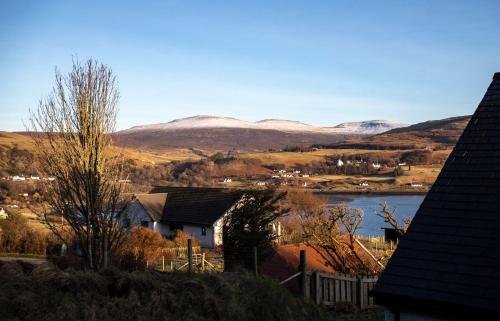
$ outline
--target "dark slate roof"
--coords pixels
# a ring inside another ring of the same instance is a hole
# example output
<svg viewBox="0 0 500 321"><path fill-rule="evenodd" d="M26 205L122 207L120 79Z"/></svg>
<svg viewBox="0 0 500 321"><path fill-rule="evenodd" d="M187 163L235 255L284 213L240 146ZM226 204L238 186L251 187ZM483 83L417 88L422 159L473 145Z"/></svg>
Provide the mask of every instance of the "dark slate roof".
<svg viewBox="0 0 500 321"><path fill-rule="evenodd" d="M150 193L167 193L166 202L163 211L161 222L191 223L205 225L212 225L241 198L241 192L222 188L175 187L167 187L157 186Z"/></svg>
<svg viewBox="0 0 500 321"><path fill-rule="evenodd" d="M151 217L154 221L158 221L161 219L163 212L167 196L167 193L157 193L153 194L139 194L135 195L137 201L141 204Z"/></svg>
<svg viewBox="0 0 500 321"><path fill-rule="evenodd" d="M409 301L422 300L427 302L464 307L485 311L500 312L500 73L496 73L484 97L449 157L435 183L418 210L409 228L375 287L373 292L380 303L387 305L398 299Z"/></svg>

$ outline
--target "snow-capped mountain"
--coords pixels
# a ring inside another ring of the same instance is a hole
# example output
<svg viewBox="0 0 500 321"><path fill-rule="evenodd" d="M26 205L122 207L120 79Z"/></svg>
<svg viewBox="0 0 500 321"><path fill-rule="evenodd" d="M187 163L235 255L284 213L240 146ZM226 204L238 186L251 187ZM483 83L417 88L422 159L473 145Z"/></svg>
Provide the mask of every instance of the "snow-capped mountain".
<svg viewBox="0 0 500 321"><path fill-rule="evenodd" d="M371 121L351 122L343 123L336 126L334 128L342 132L347 133L352 133L365 134L372 135L382 133L393 129L410 126L409 125L398 122L383 120L369 120Z"/></svg>
<svg viewBox="0 0 500 321"><path fill-rule="evenodd" d="M220 128L236 128L247 129L276 130L286 132L294 132L336 134L378 134L393 129L407 126L409 125L391 121L377 120L345 123L332 127L319 127L296 121L273 119L267 119L255 122L250 122L230 117L200 115L196 116L178 119L165 123L136 126L124 131L128 133L139 131L167 131L183 129Z"/></svg>

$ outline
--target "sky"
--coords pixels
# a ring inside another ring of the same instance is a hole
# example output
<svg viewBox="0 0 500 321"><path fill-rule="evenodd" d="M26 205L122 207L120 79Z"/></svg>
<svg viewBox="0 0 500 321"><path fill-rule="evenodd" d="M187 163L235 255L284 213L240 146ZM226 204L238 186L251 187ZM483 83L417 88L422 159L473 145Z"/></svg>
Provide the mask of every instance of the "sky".
<svg viewBox="0 0 500 321"><path fill-rule="evenodd" d="M412 123L473 113L484 93L494 72L500 71L500 1L417 0L413 1L257 1L167 1L16 1L0 0L0 130L24 130L30 110L36 110L39 100L50 93L54 84L54 73L56 66L63 74L70 71L73 58L82 61L92 57L111 67L119 82L120 100L117 129L125 129L135 125L167 122L177 118L199 115L228 116L250 121L272 118L296 120L315 125L330 126L343 122L376 119L385 119Z"/></svg>

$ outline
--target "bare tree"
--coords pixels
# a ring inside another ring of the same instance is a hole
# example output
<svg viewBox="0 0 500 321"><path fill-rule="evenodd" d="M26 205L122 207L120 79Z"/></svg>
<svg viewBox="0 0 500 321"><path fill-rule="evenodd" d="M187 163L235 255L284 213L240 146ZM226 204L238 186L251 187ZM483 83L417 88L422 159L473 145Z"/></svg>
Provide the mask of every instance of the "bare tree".
<svg viewBox="0 0 500 321"><path fill-rule="evenodd" d="M411 222L411 217L405 217L402 224L399 223L395 216L396 208L390 208L386 201L380 204L382 210L374 212L378 216L384 219L384 222L388 223L396 232L400 236L404 235Z"/></svg>
<svg viewBox="0 0 500 321"><path fill-rule="evenodd" d="M64 76L56 69L55 86L51 94L40 101L37 112L30 111L30 122L29 129L35 142L36 150L40 165L39 171L43 176L55 178L45 184L45 196L50 209L44 213L47 222L52 231L64 242L70 242L66 238L68 228L80 243L89 269L98 269L109 265L111 256L121 241L122 233L117 224L117 213L121 210L120 200L121 186L119 182L122 172L122 160L117 156L109 152L111 141L110 133L114 132L119 96L116 79L109 67L89 59L84 65L74 61L72 71ZM62 215L69 226L64 227L48 218L50 212Z"/></svg>
<svg viewBox="0 0 500 321"><path fill-rule="evenodd" d="M380 264L372 264L360 255L361 247L357 240L356 235L363 221L364 214L362 210L350 207L344 204L339 204L329 209L327 203L310 192L295 190L289 190L287 198L287 203L290 209L286 224L287 232L296 240L304 242L315 250L327 262L339 272L355 274L370 274L377 273L380 268Z"/></svg>
<svg viewBox="0 0 500 321"><path fill-rule="evenodd" d="M357 232L361 226L364 214L362 210L350 207L344 204L339 204L321 214L317 212L307 218L303 224L304 233L307 239L307 244L312 247L328 262L339 272L354 274L358 275L363 274L374 274L379 272L380 266L375 262L371 262L371 258L368 260L360 256L361 247L358 243L356 236Z"/></svg>

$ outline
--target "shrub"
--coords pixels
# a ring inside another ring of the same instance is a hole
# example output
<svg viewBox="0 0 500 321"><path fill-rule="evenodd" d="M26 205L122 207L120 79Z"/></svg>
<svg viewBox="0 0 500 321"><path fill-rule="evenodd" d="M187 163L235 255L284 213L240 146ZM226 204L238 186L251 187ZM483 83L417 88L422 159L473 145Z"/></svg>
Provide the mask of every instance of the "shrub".
<svg viewBox="0 0 500 321"><path fill-rule="evenodd" d="M70 271L56 275L53 273L23 274L23 269L18 269L13 273L0 275L0 320L62 320L66 321L83 320L93 321L98 320L223 320L299 320L334 320L335 315L295 297L276 282L265 278L255 278L247 274L230 273L210 274L166 273L144 271L126 272L113 269L109 269L98 272L80 272Z"/></svg>
<svg viewBox="0 0 500 321"><path fill-rule="evenodd" d="M432 159L432 152L429 150L416 150L412 151L406 152L401 155L401 160L408 163L408 164L415 165L427 165L431 163Z"/></svg>
<svg viewBox="0 0 500 321"><path fill-rule="evenodd" d="M249 190L245 192L241 202L231 211L224 217L223 226L224 262L224 267L225 271L234 271L241 268L250 269L252 265L253 253L253 247L257 248L259 257L258 260L262 261L272 248L278 236L273 231L271 224L284 215L288 211L280 205L286 196L286 192L279 192L271 188L263 190Z"/></svg>
<svg viewBox="0 0 500 321"><path fill-rule="evenodd" d="M47 243L47 237L46 233L43 233L30 228L25 218L18 214L13 213L9 213L8 218L0 221L0 252L13 253L21 253L44 254L46 253Z"/></svg>
<svg viewBox="0 0 500 321"><path fill-rule="evenodd" d="M173 243L170 241L163 238L160 233L152 231L153 230L143 227L133 227L128 233L118 251L118 255L117 260L120 266L129 269L142 269L146 268L149 262L153 262L159 259L162 254L162 249L170 247L173 247Z"/></svg>
<svg viewBox="0 0 500 321"><path fill-rule="evenodd" d="M187 247L188 243L188 239L192 239L192 246L199 246L201 245L200 241L190 234L181 230L176 230L172 240L178 248L179 247Z"/></svg>

